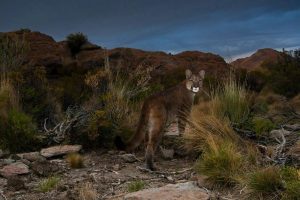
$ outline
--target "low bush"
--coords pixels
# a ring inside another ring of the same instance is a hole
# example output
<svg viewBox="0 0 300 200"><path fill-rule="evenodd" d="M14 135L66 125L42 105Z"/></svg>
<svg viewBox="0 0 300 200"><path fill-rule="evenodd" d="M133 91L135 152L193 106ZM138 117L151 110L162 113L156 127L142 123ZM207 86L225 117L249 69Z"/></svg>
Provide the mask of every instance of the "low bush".
<svg viewBox="0 0 300 200"><path fill-rule="evenodd" d="M66 38L67 43L73 56L75 56L80 50L81 46L87 42L88 42L88 40L87 36L80 32L76 33L73 33L68 35Z"/></svg>
<svg viewBox="0 0 300 200"><path fill-rule="evenodd" d="M264 168L257 171L253 172L250 176L248 184L249 187L252 191L252 193L260 197L265 197L269 196L269 197L273 196L278 196L280 192L283 188L284 187L283 182L280 175L280 170L278 167L270 166L271 167Z"/></svg>
<svg viewBox="0 0 300 200"><path fill-rule="evenodd" d="M244 161L241 154L233 143L224 141L219 145L212 140L210 147L205 150L200 158L197 162L195 166L195 170L199 173L203 174L207 176L207 180L215 186L231 186L237 184L243 171L243 167Z"/></svg>
<svg viewBox="0 0 300 200"><path fill-rule="evenodd" d="M12 152L16 152L32 150L38 148L39 141L37 135L37 129L35 123L33 122L31 117L22 112L16 110L12 110L8 112L8 116L7 121L5 119L0 122L1 133L1 137L0 141L1 145L4 149L8 149Z"/></svg>
<svg viewBox="0 0 300 200"><path fill-rule="evenodd" d="M38 186L38 191L43 192L44 192L44 193L52 190L57 186L60 181L60 178L56 176L52 176L52 177L47 178L41 181L40 182Z"/></svg>
<svg viewBox="0 0 300 200"><path fill-rule="evenodd" d="M290 167L284 167L280 168L276 166L269 166L265 168L263 168L253 172L249 175L248 184L247 184L250 190L250 195L256 197L267 199L279 199L300 200L300 176L298 173L297 169Z"/></svg>

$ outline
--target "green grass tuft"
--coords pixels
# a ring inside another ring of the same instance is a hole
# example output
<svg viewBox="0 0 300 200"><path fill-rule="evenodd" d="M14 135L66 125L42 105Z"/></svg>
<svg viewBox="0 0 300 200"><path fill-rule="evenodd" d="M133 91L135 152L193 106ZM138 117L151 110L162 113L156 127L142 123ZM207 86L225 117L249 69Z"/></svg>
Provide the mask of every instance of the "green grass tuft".
<svg viewBox="0 0 300 200"><path fill-rule="evenodd" d="M128 192L135 192L141 190L145 188L145 182L141 180L137 180L137 181L132 182L128 184Z"/></svg>
<svg viewBox="0 0 300 200"><path fill-rule="evenodd" d="M280 171L279 167L271 166L266 168L253 172L250 176L248 182L248 186L251 190L251 194L254 194L255 196L266 197L275 196L279 195L281 190L284 188L284 184L281 178Z"/></svg>
<svg viewBox="0 0 300 200"><path fill-rule="evenodd" d="M41 192L46 192L50 191L55 188L58 184L60 180L60 178L56 176L52 176L54 177L50 177L41 181L38 186L38 190Z"/></svg>
<svg viewBox="0 0 300 200"><path fill-rule="evenodd" d="M233 143L229 142L224 142L219 146L214 147L216 148L211 148L206 150L197 162L195 166L195 170L199 173L206 175L208 177L207 180L211 183L218 186L229 186L233 185L237 183L239 178L242 173L243 165L243 161L241 153L237 149Z"/></svg>

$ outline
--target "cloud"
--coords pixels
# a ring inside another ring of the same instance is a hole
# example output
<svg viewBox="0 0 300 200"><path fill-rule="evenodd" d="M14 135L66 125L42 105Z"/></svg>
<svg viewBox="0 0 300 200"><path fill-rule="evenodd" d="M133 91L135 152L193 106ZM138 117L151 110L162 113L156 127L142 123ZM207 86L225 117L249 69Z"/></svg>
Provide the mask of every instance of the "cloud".
<svg viewBox="0 0 300 200"><path fill-rule="evenodd" d="M233 56L242 54L266 47L277 48L289 46L300 46L299 31L300 2L296 0L259 0L247 1L225 0L221 1L217 0L206 1L202 0L191 0L187 1L177 0L91 0L87 1L79 0L75 1L69 0L60 1L56 0L33 0L24 2L23 0L1 0L0 15L0 31L8 31L26 27L49 34L57 40L63 40L67 34L80 31L86 33L92 42L111 48L121 46L140 48L147 50L162 50L170 52L177 52L187 50L197 50L214 52L225 57Z"/></svg>

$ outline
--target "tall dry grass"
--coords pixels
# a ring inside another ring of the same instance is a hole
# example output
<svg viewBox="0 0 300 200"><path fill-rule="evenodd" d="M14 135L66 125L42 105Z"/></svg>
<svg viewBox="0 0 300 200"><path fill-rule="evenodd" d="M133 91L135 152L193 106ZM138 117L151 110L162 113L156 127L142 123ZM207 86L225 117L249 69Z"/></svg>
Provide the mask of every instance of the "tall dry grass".
<svg viewBox="0 0 300 200"><path fill-rule="evenodd" d="M222 86L211 91L211 100L202 104L197 105L193 107L189 120L191 128L184 136L185 146L187 150L194 151L202 153L195 165L195 170L198 172L207 176L207 181L216 186L229 186L239 184L246 171L254 168L253 167L257 161L255 150L253 147L238 134L234 131L233 126L237 124L242 124L248 119L250 112L250 105L248 101L246 89L235 81L232 77L220 84Z"/></svg>

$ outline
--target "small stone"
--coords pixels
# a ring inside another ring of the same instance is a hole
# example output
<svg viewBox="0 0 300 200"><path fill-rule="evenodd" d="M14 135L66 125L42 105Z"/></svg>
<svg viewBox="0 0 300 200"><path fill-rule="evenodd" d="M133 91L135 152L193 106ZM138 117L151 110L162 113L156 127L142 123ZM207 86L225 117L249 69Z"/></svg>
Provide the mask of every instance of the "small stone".
<svg viewBox="0 0 300 200"><path fill-rule="evenodd" d="M35 174L42 176L46 176L44 177L51 175L59 170L59 168L56 164L52 163L47 160L40 160L36 161L31 164L31 168Z"/></svg>
<svg viewBox="0 0 300 200"><path fill-rule="evenodd" d="M41 155L47 158L53 157L56 156L61 156L66 154L75 153L79 152L82 148L82 146L80 145L58 145L60 146L55 146L43 149L40 152Z"/></svg>
<svg viewBox="0 0 300 200"><path fill-rule="evenodd" d="M15 162L17 163L13 163L5 166L0 170L0 174L4 177L7 177L17 175L27 174L29 173L29 169L28 166L21 162Z"/></svg>
<svg viewBox="0 0 300 200"><path fill-rule="evenodd" d="M160 146L161 154L162 152L162 157L165 159L173 159L174 155L174 149L166 149Z"/></svg>
<svg viewBox="0 0 300 200"><path fill-rule="evenodd" d="M122 154L124 155L119 155L125 162L130 163L136 162L137 160L136 156L132 154Z"/></svg>
<svg viewBox="0 0 300 200"><path fill-rule="evenodd" d="M171 182L174 182L174 180L172 176L167 176L166 179Z"/></svg>
<svg viewBox="0 0 300 200"><path fill-rule="evenodd" d="M115 152L117 151L111 150L107 152L109 155L113 155L117 153Z"/></svg>
<svg viewBox="0 0 300 200"><path fill-rule="evenodd" d="M112 166L113 170L118 171L120 170L120 165L118 164L116 164Z"/></svg>
<svg viewBox="0 0 300 200"><path fill-rule="evenodd" d="M17 162L16 161L12 159L8 158L6 159L4 159L2 160L3 164L7 165L10 164Z"/></svg>
<svg viewBox="0 0 300 200"><path fill-rule="evenodd" d="M20 162L25 163L23 164L30 165L31 163L31 162L25 159L21 159Z"/></svg>
<svg viewBox="0 0 300 200"><path fill-rule="evenodd" d="M8 176L7 182L7 186L10 190L14 190L17 191L23 189L25 189L25 184L24 182L20 177L16 176L10 176L9 178Z"/></svg>
<svg viewBox="0 0 300 200"><path fill-rule="evenodd" d="M16 154L11 154L9 158L15 160L20 160L21 158Z"/></svg>

